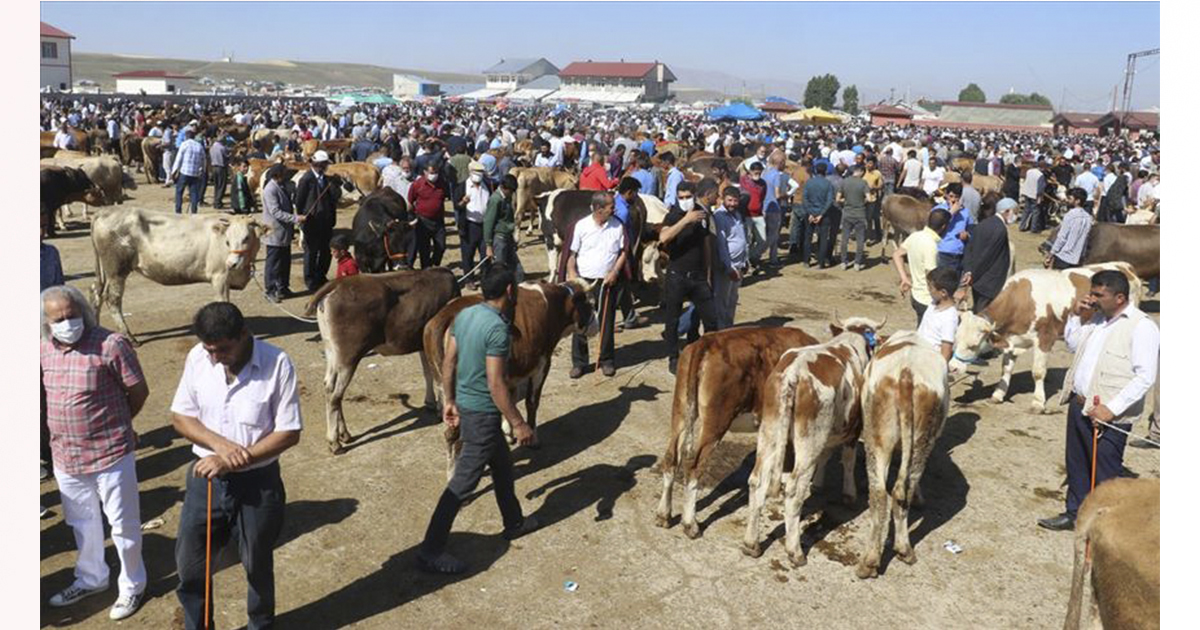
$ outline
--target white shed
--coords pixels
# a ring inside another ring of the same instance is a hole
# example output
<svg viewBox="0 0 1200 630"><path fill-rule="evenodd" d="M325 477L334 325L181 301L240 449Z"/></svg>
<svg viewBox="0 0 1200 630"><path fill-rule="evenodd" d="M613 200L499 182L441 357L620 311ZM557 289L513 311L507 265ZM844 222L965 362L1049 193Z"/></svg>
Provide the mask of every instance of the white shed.
<svg viewBox="0 0 1200 630"><path fill-rule="evenodd" d="M175 74L159 70L138 70L111 75L116 79L116 92L127 94L178 94L191 92L194 78L189 76Z"/></svg>
<svg viewBox="0 0 1200 630"><path fill-rule="evenodd" d="M45 22L41 22L41 51L40 84L42 88L64 91L70 91L73 81L70 44L74 36Z"/></svg>

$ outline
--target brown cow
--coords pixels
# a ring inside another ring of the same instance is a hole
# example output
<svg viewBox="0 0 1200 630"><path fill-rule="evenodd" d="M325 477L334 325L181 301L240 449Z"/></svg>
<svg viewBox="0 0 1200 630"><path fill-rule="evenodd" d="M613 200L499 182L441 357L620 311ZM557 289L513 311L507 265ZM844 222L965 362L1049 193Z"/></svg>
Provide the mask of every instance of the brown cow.
<svg viewBox="0 0 1200 630"><path fill-rule="evenodd" d="M895 248L899 248L907 236L924 228L933 205L931 201L897 193L885 197L881 204L881 221L884 237L881 242L881 258L886 259L886 247L890 241Z"/></svg>
<svg viewBox="0 0 1200 630"><path fill-rule="evenodd" d="M71 129L67 132L74 137L76 148L75 150L85 154L91 154L92 144L91 137L88 132L76 129ZM57 134L57 130L40 132L40 144L43 148L47 147L54 148L54 140Z"/></svg>
<svg viewBox="0 0 1200 630"><path fill-rule="evenodd" d="M1102 222L1096 222L1089 233L1084 254L1080 262L1081 265L1118 261L1129 263L1139 278L1148 281L1159 276L1160 270L1160 225L1124 225ZM1040 249L1047 251L1056 238L1059 230L1056 226Z"/></svg>
<svg viewBox="0 0 1200 630"><path fill-rule="evenodd" d="M508 171L516 177L518 184L514 212L516 220L514 237L519 237L522 224L527 217L529 221L527 233L532 234L535 228L540 228L536 199L539 194L561 189L575 189L578 184L578 176L565 170L548 167L515 167Z"/></svg>
<svg viewBox="0 0 1200 630"><path fill-rule="evenodd" d="M586 296L588 287L580 280L560 284L540 283L524 283L518 286L518 298L513 317L511 346L507 366L507 379L513 403L525 399L526 421L536 434L537 414L543 385L551 367L552 354L561 339L577 332L593 335L597 328L593 310ZM439 408L443 402L441 364L444 357L446 339L456 316L464 309L483 302L482 294L459 297L449 303L424 327L424 347L437 389ZM458 428L446 428L445 435L448 459L448 477L453 475L453 469L461 444ZM505 421L506 433L510 429Z"/></svg>
<svg viewBox="0 0 1200 630"><path fill-rule="evenodd" d="M372 164L364 162L344 162L328 165L326 173L330 176L339 176L351 183L364 196L369 195L379 188L381 181L381 170Z"/></svg>
<svg viewBox="0 0 1200 630"><path fill-rule="evenodd" d="M65 204L78 201L97 206L106 205L107 201L103 190L95 185L82 169L64 166L40 166L40 188L41 210L46 219L47 236L55 236L55 222L60 229L66 229L64 217L58 212Z"/></svg>
<svg viewBox="0 0 1200 630"><path fill-rule="evenodd" d="M763 407L763 384L779 359L786 350L818 343L817 339L800 329L788 327L744 327L707 333L684 349L679 358L673 402L670 433L660 465L663 476L663 492L656 513L656 525L667 528L671 516L673 483L678 469L686 481L682 521L684 533L692 539L701 535L695 515L700 476L717 444L728 431L736 418L747 413L760 417Z"/></svg>
<svg viewBox="0 0 1200 630"><path fill-rule="evenodd" d="M452 271L445 268L433 268L427 270L355 275L338 279L323 286L311 299L305 312L309 317L315 313L325 348L326 372L324 381L326 396L327 441L332 452L338 455L353 438L347 429L343 410L343 397L361 360L372 350L385 357L419 352L426 385L425 405L432 408L436 402L428 357L423 341L423 328L449 301L460 294Z"/></svg>
<svg viewBox="0 0 1200 630"><path fill-rule="evenodd" d="M133 133L127 133L121 137L119 142L120 148L120 158L123 166L132 166L135 162L140 164L144 162L144 158L142 148L143 138Z"/></svg>
<svg viewBox="0 0 1200 630"><path fill-rule="evenodd" d="M148 183L158 183L158 166L163 162L163 151L161 137L147 137L142 140L141 147L143 167Z"/></svg>
<svg viewBox="0 0 1200 630"><path fill-rule="evenodd" d="M1160 625L1160 481L1156 479L1135 479L1115 478L1100 484L1086 499L1079 510L1075 533L1074 564L1068 612L1064 625L1064 630L1077 630L1096 627L1097 616L1102 627L1141 630L1157 629ZM1091 589L1084 584L1090 573Z"/></svg>

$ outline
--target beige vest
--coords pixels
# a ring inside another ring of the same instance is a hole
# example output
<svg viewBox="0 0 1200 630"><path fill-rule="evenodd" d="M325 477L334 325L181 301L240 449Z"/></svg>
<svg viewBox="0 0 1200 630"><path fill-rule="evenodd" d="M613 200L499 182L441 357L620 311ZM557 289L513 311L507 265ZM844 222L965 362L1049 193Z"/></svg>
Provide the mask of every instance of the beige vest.
<svg viewBox="0 0 1200 630"><path fill-rule="evenodd" d="M1134 377L1132 361L1132 345L1134 329L1146 315L1130 305L1123 316L1111 326L1098 359L1085 396L1086 400L1083 411L1085 415L1092 409L1095 397L1099 396L1102 403L1115 398ZM1098 329L1094 327L1085 332L1076 351L1074 360L1064 379L1060 403L1067 403L1073 388L1074 376L1080 360L1084 355L1091 336ZM1144 404L1144 397L1113 419L1112 424L1131 424L1140 417Z"/></svg>

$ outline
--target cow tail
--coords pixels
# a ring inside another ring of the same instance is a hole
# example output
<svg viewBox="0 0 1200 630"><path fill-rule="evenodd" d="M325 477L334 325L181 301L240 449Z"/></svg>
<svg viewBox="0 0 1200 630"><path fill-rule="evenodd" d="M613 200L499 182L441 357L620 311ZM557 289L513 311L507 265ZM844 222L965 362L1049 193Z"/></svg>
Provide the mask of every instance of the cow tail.
<svg viewBox="0 0 1200 630"><path fill-rule="evenodd" d="M1091 572L1091 562L1087 552L1088 539L1090 535L1091 518L1086 521L1077 524L1074 541L1074 558L1068 607L1064 628L1072 630L1078 630L1083 627L1082 613L1087 596L1086 579Z"/></svg>
<svg viewBox="0 0 1200 630"><path fill-rule="evenodd" d="M914 410L915 399L913 377L911 369L906 367L901 370L898 386L897 407L901 445L901 461L893 491L893 495L897 501L906 504L912 499L909 495L909 483L915 431Z"/></svg>
<svg viewBox="0 0 1200 630"><path fill-rule="evenodd" d="M790 433L794 423L795 406L799 380L799 372L790 366L781 374L777 408L779 416L774 425L775 435L775 447L780 456L774 458L772 468L766 471L766 479L760 479L760 483L768 483L768 494L772 496L778 495L782 479L784 463L790 440ZM825 409L823 404L821 413L828 413L832 409ZM763 457L765 453L759 452L758 457ZM760 421L765 424L765 418ZM773 374L767 378L774 378ZM800 462L793 464L798 466Z"/></svg>
<svg viewBox="0 0 1200 630"><path fill-rule="evenodd" d="M677 374L676 391L680 390L678 379L686 378L683 389L684 397L675 414L678 418L679 429L676 433L676 443L668 447L668 457L675 451L682 451L678 457L672 457L670 462L663 462L673 467L682 461L689 462L689 467L694 466L698 453L696 442L698 426L699 386L703 376L701 372L704 364L704 347L699 342L684 349L681 365L677 365Z"/></svg>
<svg viewBox="0 0 1200 630"><path fill-rule="evenodd" d="M92 241L94 257L94 267L95 271L94 278L91 289L92 306L98 319L103 305L107 281L100 255L101 248L97 242L97 231L94 224L101 218L99 211L97 217L93 220L93 224L90 236Z"/></svg>
<svg viewBox="0 0 1200 630"><path fill-rule="evenodd" d="M304 316L309 318L314 317L321 302L329 293L333 291L337 283L331 282L327 282L315 293L306 306Z"/></svg>

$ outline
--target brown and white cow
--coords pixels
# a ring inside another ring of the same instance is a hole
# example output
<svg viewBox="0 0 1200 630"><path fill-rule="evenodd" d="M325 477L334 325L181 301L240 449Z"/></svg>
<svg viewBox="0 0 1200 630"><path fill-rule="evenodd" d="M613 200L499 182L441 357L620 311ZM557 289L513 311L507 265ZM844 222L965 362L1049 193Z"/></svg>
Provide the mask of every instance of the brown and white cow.
<svg viewBox="0 0 1200 630"><path fill-rule="evenodd" d="M524 399L526 408L526 422L536 431L538 410L543 385L550 369L552 356L559 340L576 332L594 336L597 328L593 310L586 296L588 288L581 280L558 284L538 282L518 285L518 297L512 324L513 329L507 369L507 380L514 403ZM482 294L458 297L446 305L426 325L424 331L424 346L432 374L440 409L443 399L441 366L448 336L455 318L463 309L483 302ZM458 428L446 428L445 435L448 459L448 473L451 477L461 443ZM506 433L511 430L504 421Z"/></svg>
<svg viewBox="0 0 1200 630"><path fill-rule="evenodd" d="M532 234L535 228L540 227L540 221L538 217L536 198L540 194L560 189L575 189L578 184L578 176L565 170L548 167L515 167L509 171L516 177L518 185L514 213L516 221L514 237L519 238L521 225L527 218L530 222L527 233Z"/></svg>
<svg viewBox="0 0 1200 630"><path fill-rule="evenodd" d="M1130 303L1137 307L1142 295L1143 285L1129 264L1116 262L1092 265L1064 270L1029 269L1019 272L1008 279L997 297L980 316L963 310L956 334L954 354L950 362L950 371L956 374L962 373L988 346L1002 349L1002 374L992 396L994 402L1002 403L1007 394L1016 358L1033 349L1032 374L1035 386L1031 408L1036 414L1045 411L1044 381L1047 369L1047 358L1055 342L1062 337L1069 314L1090 289L1090 279L1095 272L1106 269L1120 270L1130 282Z"/></svg>
<svg viewBox="0 0 1200 630"><path fill-rule="evenodd" d="M876 351L864 374L861 393L862 431L869 489L869 532L866 547L856 572L859 579L877 576L888 527L889 504L895 526L894 548L902 561L911 564L917 560L909 538L908 512L913 499L920 497L919 483L930 454L947 418L950 400L947 365L940 352L913 331L903 331L890 336ZM900 451L900 465L889 497L886 485L889 469L897 446Z"/></svg>
<svg viewBox="0 0 1200 630"><path fill-rule="evenodd" d="M243 289L248 283L260 243L259 236L268 229L252 217L221 215L181 215L136 209L107 207L99 212L92 224L91 236L96 262L95 279L92 290L92 302L98 316L104 303L109 304L122 331L132 342L137 343L124 318L122 303L126 279L134 271L157 283L168 286L197 283L211 283L219 301L229 301L230 289Z"/></svg>
<svg viewBox="0 0 1200 630"><path fill-rule="evenodd" d="M325 349L326 369L324 381L326 396L327 441L332 452L338 455L353 438L347 429L343 409L343 397L361 360L372 351L384 356L394 356L419 352L426 385L425 406L431 408L436 406L432 376L424 344L424 327L459 291L453 272L445 268L434 268L426 270L353 275L326 284L311 298L306 310L307 317L316 316Z"/></svg>
<svg viewBox="0 0 1200 630"><path fill-rule="evenodd" d="M696 519L696 506L700 477L715 447L728 431L736 418L744 414L761 417L764 401L764 383L783 353L790 349L817 344L818 340L801 329L789 327L743 327L707 333L683 349L678 363L671 416L670 433L661 463L663 490L656 514L656 525L667 528L672 512L672 490L677 472L683 476L685 488L682 522L684 533L693 540L701 534Z"/></svg>
<svg viewBox="0 0 1200 630"><path fill-rule="evenodd" d="M1094 627L1150 630L1159 628L1160 604L1160 481L1156 479L1136 479L1114 478L1101 484L1086 498L1079 511L1075 529L1074 562L1068 612L1064 625L1064 630L1081 630ZM1090 577L1091 589L1086 585Z"/></svg>
<svg viewBox="0 0 1200 630"><path fill-rule="evenodd" d="M801 545L801 509L816 475L818 485L822 482L823 464L833 450L840 447L843 470L843 494L848 504L853 504L856 495L854 477L856 447L862 425L859 389L875 338L875 330L884 324L861 318L852 318L831 327L834 337L826 343L788 350L782 355L764 384L764 401L757 442L757 459L749 481L749 513L742 551L753 557L761 557L760 526L762 509L769 494L774 494L782 479L784 492L785 547L793 567L806 565L806 557ZM791 471L784 473L784 463L789 446L795 455Z"/></svg>

